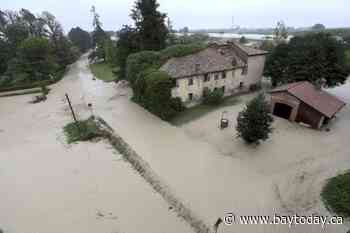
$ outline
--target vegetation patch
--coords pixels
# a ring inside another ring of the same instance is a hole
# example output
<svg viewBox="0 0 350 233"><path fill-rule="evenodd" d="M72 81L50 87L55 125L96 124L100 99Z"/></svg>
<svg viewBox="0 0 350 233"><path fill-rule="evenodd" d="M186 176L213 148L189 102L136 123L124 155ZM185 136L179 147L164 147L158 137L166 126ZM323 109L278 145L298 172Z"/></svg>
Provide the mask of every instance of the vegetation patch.
<svg viewBox="0 0 350 233"><path fill-rule="evenodd" d="M223 100L220 104L216 105L212 105L202 104L189 108L186 109L170 120L171 124L175 125L176 126L180 126L205 116L207 114L218 109L219 108L231 106L235 105L241 102L239 98L231 96L232 97L229 97L223 98Z"/></svg>
<svg viewBox="0 0 350 233"><path fill-rule="evenodd" d="M346 52L346 58L347 64L350 68L350 50L349 48Z"/></svg>
<svg viewBox="0 0 350 233"><path fill-rule="evenodd" d="M111 65L105 62L100 62L102 63L96 63L90 64L90 66L91 70L95 77L106 82L110 82L118 80L118 76L117 75L119 67L113 68L112 69Z"/></svg>
<svg viewBox="0 0 350 233"><path fill-rule="evenodd" d="M165 62L169 59L175 57L181 57L196 53L206 48L207 46L206 44L202 43L194 43L192 44L182 44L170 46L160 52L161 54L161 60Z"/></svg>
<svg viewBox="0 0 350 233"><path fill-rule="evenodd" d="M203 102L204 104L213 105L217 105L223 102L224 91L223 93L223 91L219 89L215 89L212 91L208 90L210 89L205 89L205 90L203 94Z"/></svg>
<svg viewBox="0 0 350 233"><path fill-rule="evenodd" d="M68 144L80 141L87 141L91 140L95 138L102 137L104 133L100 130L93 117L90 117L89 119L81 121L69 123L64 128L64 132L67 138L67 142L70 143Z"/></svg>
<svg viewBox="0 0 350 233"><path fill-rule="evenodd" d="M327 208L337 214L346 218L350 217L350 170L345 173L337 176L330 179L325 186L322 191L321 196Z"/></svg>

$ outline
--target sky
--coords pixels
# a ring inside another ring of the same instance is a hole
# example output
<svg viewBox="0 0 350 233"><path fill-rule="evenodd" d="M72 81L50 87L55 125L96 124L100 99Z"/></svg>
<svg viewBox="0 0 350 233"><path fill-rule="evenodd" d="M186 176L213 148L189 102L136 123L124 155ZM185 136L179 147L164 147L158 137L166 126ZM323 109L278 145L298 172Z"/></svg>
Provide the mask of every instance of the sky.
<svg viewBox="0 0 350 233"><path fill-rule="evenodd" d="M187 26L191 29L218 28L230 28L234 18L234 25L251 28L274 27L279 20L283 20L287 26L300 27L310 26L316 23L321 23L328 27L350 27L349 0L158 0L160 6L160 10L168 15L173 23L174 28L177 29ZM129 14L134 4L134 0L1 0L0 9L18 10L22 8L28 9L34 13L39 13L43 11L48 11L55 15L58 20L63 26L66 32L73 27L79 26L86 30L92 30L92 16L90 12L91 5L95 5L96 9L99 14L105 30L119 30L123 24L132 24Z"/></svg>

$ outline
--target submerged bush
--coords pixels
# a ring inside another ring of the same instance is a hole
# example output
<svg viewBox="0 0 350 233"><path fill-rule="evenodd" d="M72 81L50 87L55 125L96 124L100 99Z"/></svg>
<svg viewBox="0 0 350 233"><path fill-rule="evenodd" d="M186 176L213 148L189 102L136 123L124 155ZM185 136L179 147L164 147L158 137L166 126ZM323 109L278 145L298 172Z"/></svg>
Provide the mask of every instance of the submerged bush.
<svg viewBox="0 0 350 233"><path fill-rule="evenodd" d="M216 105L222 103L224 94L222 90L218 89L214 89L213 91L208 90L210 89L205 89L203 95L203 103L205 104L212 105Z"/></svg>
<svg viewBox="0 0 350 233"><path fill-rule="evenodd" d="M339 175L330 179L325 186L322 191L321 195L324 202L327 208L339 215L340 215L346 218L350 216L350 171L347 172L347 173Z"/></svg>
<svg viewBox="0 0 350 233"><path fill-rule="evenodd" d="M67 124L64 128L64 132L67 138L67 142L69 143L73 143L79 141L87 141L97 137L101 137L102 133L99 129L92 116L91 118L82 121L74 122Z"/></svg>

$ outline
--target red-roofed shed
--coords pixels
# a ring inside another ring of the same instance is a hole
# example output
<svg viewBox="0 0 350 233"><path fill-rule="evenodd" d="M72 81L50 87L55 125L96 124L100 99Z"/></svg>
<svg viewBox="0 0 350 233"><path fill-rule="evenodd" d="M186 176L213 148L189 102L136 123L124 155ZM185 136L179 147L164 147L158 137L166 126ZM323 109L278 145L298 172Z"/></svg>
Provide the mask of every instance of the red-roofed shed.
<svg viewBox="0 0 350 233"><path fill-rule="evenodd" d="M270 92L271 96L271 110L274 115L298 122L302 122L311 126L314 128L319 128L335 116L335 114L341 110L345 105L345 103L334 96L324 91L317 88L309 82L304 81L302 82L297 82L281 86L276 88Z"/></svg>

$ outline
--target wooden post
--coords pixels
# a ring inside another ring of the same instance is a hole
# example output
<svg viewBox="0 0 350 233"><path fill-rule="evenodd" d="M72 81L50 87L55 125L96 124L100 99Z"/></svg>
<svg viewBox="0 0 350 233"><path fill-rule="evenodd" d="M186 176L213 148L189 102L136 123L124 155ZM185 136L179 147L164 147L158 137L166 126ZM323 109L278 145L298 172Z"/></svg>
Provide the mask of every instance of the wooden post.
<svg viewBox="0 0 350 233"><path fill-rule="evenodd" d="M71 104L70 100L68 96L68 94L65 94L67 100L72 114L73 118L76 123L78 123L77 119Z"/></svg>

